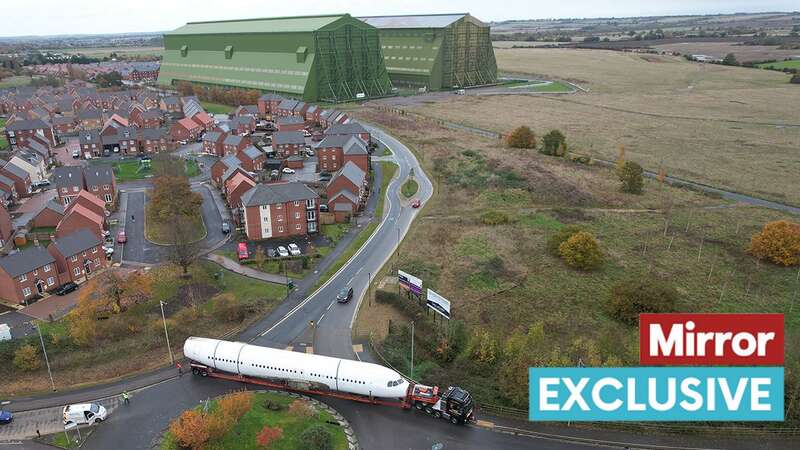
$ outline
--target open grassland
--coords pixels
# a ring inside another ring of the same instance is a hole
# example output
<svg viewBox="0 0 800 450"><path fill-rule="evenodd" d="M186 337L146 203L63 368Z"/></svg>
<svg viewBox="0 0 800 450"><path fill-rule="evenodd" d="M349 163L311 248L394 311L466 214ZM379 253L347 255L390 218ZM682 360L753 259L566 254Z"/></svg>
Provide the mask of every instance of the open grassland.
<svg viewBox="0 0 800 450"><path fill-rule="evenodd" d="M208 112L212 114L228 114L233 111L233 107L227 105L210 102L205 101L201 101L201 106Z"/></svg>
<svg viewBox="0 0 800 450"><path fill-rule="evenodd" d="M683 54L700 54L712 56L719 59L723 58L728 54L732 52L740 63L744 62L761 61L773 59L778 60L797 55L800 51L787 49L780 49L776 46L748 45L742 45L737 42L690 42L678 42L652 46L655 50L662 51L677 52Z"/></svg>
<svg viewBox="0 0 800 450"><path fill-rule="evenodd" d="M563 130L572 151L614 161L622 144L629 158L656 172L662 164L668 174L778 201L800 205L800 191L789 180L796 179L800 169L800 119L795 105L800 104L800 88L788 83L788 76L779 72L693 63L674 57L591 50L553 49L497 49L498 66L504 71L568 80L588 89L588 93L566 96L456 96L407 108L420 114L504 133L520 125L529 125L540 135L551 129Z"/></svg>
<svg viewBox="0 0 800 450"><path fill-rule="evenodd" d="M637 327L621 323L608 314L605 307L612 286L625 280L651 276L673 285L679 293L677 312L776 312L786 314L786 332L796 340L800 327L798 269L756 262L746 251L750 238L765 222L788 217L776 211L730 204L722 200L647 180L643 196L620 193L612 169L583 165L529 151L505 148L494 140L464 134L405 117L372 110L362 116L387 128L414 149L436 186L434 197L428 201L399 250L399 268L423 279L426 285L451 300L454 321L444 339L441 324L432 325L424 309L403 298L395 309L385 302L365 302L360 311L357 333L386 337L390 318L394 329L380 346L393 366L408 368L406 323L415 319L417 338L415 376L425 382L460 384L475 393L478 402L525 407L524 392L514 398L506 387L527 384L523 369L515 381L503 376L503 367L520 361L502 356L515 332L523 333L536 322L543 324L549 356L533 350L519 365L576 365L580 357L586 364L637 365ZM546 251L547 238L567 224L579 224L597 236L607 260L601 269L589 272L576 271ZM484 215L489 211L507 216L507 222L489 226ZM787 349L787 365L795 367L798 358L797 349ZM474 363L479 355L497 355L483 364ZM390 295L398 288L390 284L382 290Z"/></svg>
<svg viewBox="0 0 800 450"><path fill-rule="evenodd" d="M164 50L163 47L95 47L93 48L74 48L50 50L54 52L69 54L81 54L93 57L99 57L108 56L112 53L115 53L120 56L151 56L158 57L162 56Z"/></svg>
<svg viewBox="0 0 800 450"><path fill-rule="evenodd" d="M4 78L0 80L0 89L6 88L10 88L29 85L32 77L26 76L12 76L10 77Z"/></svg>
<svg viewBox="0 0 800 450"><path fill-rule="evenodd" d="M800 69L800 59L793 59L795 60L781 61L771 63L767 63L759 64L758 67L765 68L773 68L779 70L787 68L796 69ZM800 53L800 51L797 52Z"/></svg>

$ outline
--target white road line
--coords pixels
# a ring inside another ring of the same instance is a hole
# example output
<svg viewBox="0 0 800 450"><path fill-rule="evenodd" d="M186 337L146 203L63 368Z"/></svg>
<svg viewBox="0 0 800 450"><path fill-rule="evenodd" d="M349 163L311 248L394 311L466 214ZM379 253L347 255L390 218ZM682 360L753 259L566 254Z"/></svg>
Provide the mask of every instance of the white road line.
<svg viewBox="0 0 800 450"><path fill-rule="evenodd" d="M332 307L334 303L334 301L331 301L331 302L326 309L326 311L330 310L331 306Z"/></svg>
<svg viewBox="0 0 800 450"><path fill-rule="evenodd" d="M321 322L324 318L326 314L327 310L326 311L326 312L322 314L318 320L317 319L317 324L321 323Z"/></svg>

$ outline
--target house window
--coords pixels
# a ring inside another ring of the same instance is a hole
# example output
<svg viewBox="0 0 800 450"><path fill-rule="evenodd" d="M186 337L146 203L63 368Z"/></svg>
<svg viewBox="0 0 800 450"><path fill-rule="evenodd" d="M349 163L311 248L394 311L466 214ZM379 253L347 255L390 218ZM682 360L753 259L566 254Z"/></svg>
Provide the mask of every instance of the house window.
<svg viewBox="0 0 800 450"><path fill-rule="evenodd" d="M38 269L34 269L33 271L33 275L35 276L38 275Z"/></svg>
<svg viewBox="0 0 800 450"><path fill-rule="evenodd" d="M301 230L301 226L300 224L296 224L295 226L296 230Z"/></svg>
<svg viewBox="0 0 800 450"><path fill-rule="evenodd" d="M317 230L316 222L309 222L307 225L309 233L314 232L318 231Z"/></svg>
<svg viewBox="0 0 800 450"><path fill-rule="evenodd" d="M283 220L283 216L282 215L278 215L277 217L277 221L280 222L284 221Z"/></svg>
<svg viewBox="0 0 800 450"><path fill-rule="evenodd" d="M315 206L315 200L313 199L307 199L306 202L306 208L314 208Z"/></svg>
<svg viewBox="0 0 800 450"><path fill-rule="evenodd" d="M72 255L70 259L73 262L77 262L78 259L77 254L76 255Z"/></svg>
<svg viewBox="0 0 800 450"><path fill-rule="evenodd" d="M282 204L276 204L276 209L282 209Z"/></svg>
<svg viewBox="0 0 800 450"><path fill-rule="evenodd" d="M43 271L45 272L49 272L51 268L51 265L49 264L45 264L47 265L43 266Z"/></svg>
<svg viewBox="0 0 800 450"><path fill-rule="evenodd" d="M93 255L95 253L97 253L97 247L93 247L92 250Z"/></svg>
<svg viewBox="0 0 800 450"><path fill-rule="evenodd" d="M282 232L281 233L284 231L284 227L283 226L279 226L278 228L278 232Z"/></svg>
<svg viewBox="0 0 800 450"><path fill-rule="evenodd" d="M98 187L97 185L93 185L92 188L93 191L98 191Z"/></svg>
<svg viewBox="0 0 800 450"><path fill-rule="evenodd" d="M47 281L48 286L50 286L54 285L54 279L53 277L49 277L48 276Z"/></svg>
<svg viewBox="0 0 800 450"><path fill-rule="evenodd" d="M309 221L315 221L316 219L316 210L306 211L306 220Z"/></svg>
<svg viewBox="0 0 800 450"><path fill-rule="evenodd" d="M67 205L71 202L72 198L73 197L64 197L64 204Z"/></svg>
<svg viewBox="0 0 800 450"><path fill-rule="evenodd" d="M295 212L295 219L300 219L300 212Z"/></svg>
<svg viewBox="0 0 800 450"><path fill-rule="evenodd" d="M19 282L23 282L27 281L27 274L22 274L18 279Z"/></svg>
<svg viewBox="0 0 800 450"><path fill-rule="evenodd" d="M299 201L294 201L294 206L297 207L301 204L300 203Z"/></svg>
<svg viewBox="0 0 800 450"><path fill-rule="evenodd" d="M105 194L104 197L105 202L109 203L112 202L113 199L111 194Z"/></svg>
<svg viewBox="0 0 800 450"><path fill-rule="evenodd" d="M64 187L64 188L61 189L62 193L67 193L68 191L68 189Z"/></svg>
<svg viewBox="0 0 800 450"><path fill-rule="evenodd" d="M323 155L323 160L326 161L327 159L327 155Z"/></svg>
<svg viewBox="0 0 800 450"><path fill-rule="evenodd" d="M95 259L94 262L95 267L98 267L99 265L99 259Z"/></svg>
<svg viewBox="0 0 800 450"><path fill-rule="evenodd" d="M74 267L73 270L73 272L75 276L79 276L81 273L81 268L79 267Z"/></svg>
<svg viewBox="0 0 800 450"><path fill-rule="evenodd" d="M31 289L28 287L26 287L22 289L22 290L24 297L27 297L31 295Z"/></svg>
<svg viewBox="0 0 800 450"><path fill-rule="evenodd" d="M77 186L73 186L73 191L75 192L79 192L80 188Z"/></svg>
<svg viewBox="0 0 800 450"><path fill-rule="evenodd" d="M334 154L332 155L331 156L331 160L335 161L336 159L336 155Z"/></svg>

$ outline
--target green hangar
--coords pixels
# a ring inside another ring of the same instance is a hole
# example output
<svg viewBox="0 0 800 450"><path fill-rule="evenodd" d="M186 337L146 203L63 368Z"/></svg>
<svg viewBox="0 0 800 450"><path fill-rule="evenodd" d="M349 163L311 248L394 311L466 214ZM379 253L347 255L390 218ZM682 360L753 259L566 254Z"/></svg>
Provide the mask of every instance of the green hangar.
<svg viewBox="0 0 800 450"><path fill-rule="evenodd" d="M466 13L458 14L415 15L358 17L379 30L382 50L386 67L393 83L435 90L484 85L496 82L497 76L497 67L490 37L490 27Z"/></svg>
<svg viewBox="0 0 800 450"><path fill-rule="evenodd" d="M392 85L382 57L378 32L374 27L347 14L335 15L196 22L192 22L164 35L164 53L158 80L159 85L172 85L177 81L187 81L200 85L252 89L268 92L276 92L309 101L341 102L356 99L379 97L392 94Z"/></svg>

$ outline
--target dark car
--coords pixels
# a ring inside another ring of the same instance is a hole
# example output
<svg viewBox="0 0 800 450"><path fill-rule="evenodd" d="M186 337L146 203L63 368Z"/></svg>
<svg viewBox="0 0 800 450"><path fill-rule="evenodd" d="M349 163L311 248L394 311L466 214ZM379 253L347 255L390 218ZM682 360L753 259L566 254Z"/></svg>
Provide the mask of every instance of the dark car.
<svg viewBox="0 0 800 450"><path fill-rule="evenodd" d="M267 251L267 256L271 258L277 257L277 251L273 248L268 248Z"/></svg>
<svg viewBox="0 0 800 450"><path fill-rule="evenodd" d="M56 294L60 296L62 296L71 292L72 292L78 288L77 284L73 282L69 282L62 285L56 290Z"/></svg>
<svg viewBox="0 0 800 450"><path fill-rule="evenodd" d="M350 301L352 299L353 295L353 291L352 287L350 288L344 288L338 293L336 298L337 302L342 303L346 303Z"/></svg>
<svg viewBox="0 0 800 450"><path fill-rule="evenodd" d="M7 424L11 423L13 419L13 415L10 411L0 410L0 424Z"/></svg>
<svg viewBox="0 0 800 450"><path fill-rule="evenodd" d="M231 232L230 226L228 222L222 222L222 232L225 234L227 234Z"/></svg>

